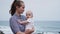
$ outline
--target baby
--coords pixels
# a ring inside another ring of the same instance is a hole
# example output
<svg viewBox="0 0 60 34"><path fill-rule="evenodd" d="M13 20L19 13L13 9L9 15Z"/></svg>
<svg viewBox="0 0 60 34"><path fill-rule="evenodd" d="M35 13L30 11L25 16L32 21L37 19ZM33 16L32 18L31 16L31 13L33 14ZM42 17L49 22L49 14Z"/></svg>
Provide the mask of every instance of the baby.
<svg viewBox="0 0 60 34"><path fill-rule="evenodd" d="M33 13L31 11L27 11L26 14L26 16L27 20L25 21L18 20L18 22L24 24L25 22L26 27L25 31L26 33L29 29L30 30L34 28L33 16ZM27 22L28 22L28 23L27 24Z"/></svg>

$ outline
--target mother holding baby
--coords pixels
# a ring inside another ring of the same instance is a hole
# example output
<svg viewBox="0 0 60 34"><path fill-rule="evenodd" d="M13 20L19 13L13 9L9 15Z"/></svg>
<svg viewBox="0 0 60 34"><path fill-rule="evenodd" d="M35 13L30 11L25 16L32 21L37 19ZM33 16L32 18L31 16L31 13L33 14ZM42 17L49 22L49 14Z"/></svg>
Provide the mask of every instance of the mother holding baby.
<svg viewBox="0 0 60 34"><path fill-rule="evenodd" d="M13 33L14 34L30 34L34 32L34 28L30 29L29 29L26 31L25 32L26 26L26 24L29 22L25 20L27 20L26 16L22 15L21 15L24 11L25 6L23 1L19 0L14 0L11 6L11 7L10 11L9 11L11 15L10 22L10 26ZM18 23L21 22L24 21L26 21L22 23ZM19 22L17 21L20 20Z"/></svg>

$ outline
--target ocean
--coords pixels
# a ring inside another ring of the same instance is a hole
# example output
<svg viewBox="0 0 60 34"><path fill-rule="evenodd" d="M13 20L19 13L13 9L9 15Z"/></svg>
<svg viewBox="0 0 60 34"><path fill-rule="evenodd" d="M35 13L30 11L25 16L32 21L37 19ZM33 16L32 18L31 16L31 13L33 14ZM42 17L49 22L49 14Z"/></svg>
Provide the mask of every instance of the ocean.
<svg viewBox="0 0 60 34"><path fill-rule="evenodd" d="M60 21L34 21L35 31L34 33L37 34L60 34ZM13 34L9 26L9 21L0 21L0 30L4 32L2 33L9 34Z"/></svg>

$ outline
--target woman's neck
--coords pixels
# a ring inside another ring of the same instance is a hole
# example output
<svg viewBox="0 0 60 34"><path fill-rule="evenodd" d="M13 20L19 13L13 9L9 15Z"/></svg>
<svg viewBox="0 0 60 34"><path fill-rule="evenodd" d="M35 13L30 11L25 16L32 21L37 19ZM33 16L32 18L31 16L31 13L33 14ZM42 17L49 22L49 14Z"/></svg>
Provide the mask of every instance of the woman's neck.
<svg viewBox="0 0 60 34"><path fill-rule="evenodd" d="M16 11L15 15L16 14L18 16L22 15Z"/></svg>

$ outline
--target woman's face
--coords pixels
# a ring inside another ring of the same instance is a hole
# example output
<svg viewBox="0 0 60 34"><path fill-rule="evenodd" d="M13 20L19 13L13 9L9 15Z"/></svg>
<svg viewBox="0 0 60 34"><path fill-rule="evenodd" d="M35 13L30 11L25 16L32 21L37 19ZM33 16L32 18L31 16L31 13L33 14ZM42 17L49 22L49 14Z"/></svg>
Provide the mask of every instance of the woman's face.
<svg viewBox="0 0 60 34"><path fill-rule="evenodd" d="M22 14L24 11L25 6L24 3L21 3L21 7L18 7L17 9L18 13Z"/></svg>

